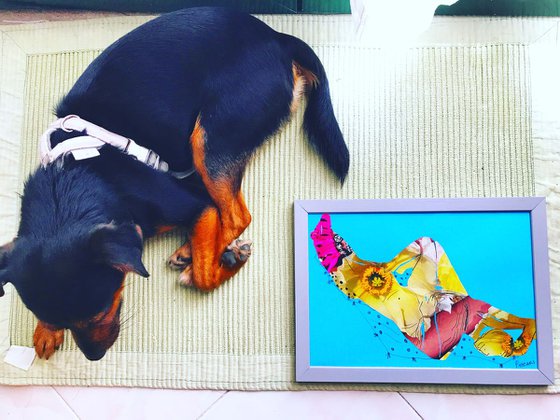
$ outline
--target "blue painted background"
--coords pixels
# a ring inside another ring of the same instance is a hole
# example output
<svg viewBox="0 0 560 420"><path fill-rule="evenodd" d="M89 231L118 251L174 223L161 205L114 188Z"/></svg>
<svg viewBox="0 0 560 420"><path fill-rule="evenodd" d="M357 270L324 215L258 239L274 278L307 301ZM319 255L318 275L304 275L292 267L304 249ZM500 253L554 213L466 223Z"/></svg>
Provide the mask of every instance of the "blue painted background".
<svg viewBox="0 0 560 420"><path fill-rule="evenodd" d="M463 213L345 214L331 214L333 230L344 238L360 258L380 262L388 261L419 237L430 236L442 245L469 295L520 317L535 318L532 266L532 253L529 212ZM440 367L445 368L537 368L536 339L525 355L508 358L484 356L475 349L471 338L466 335L446 360L433 360L426 356L404 337L394 323L358 300L349 299L333 284L329 275L319 263L313 244L309 236L319 221L321 214L308 214L310 318L310 362L312 366ZM513 331L509 334L516 338L521 331Z"/></svg>

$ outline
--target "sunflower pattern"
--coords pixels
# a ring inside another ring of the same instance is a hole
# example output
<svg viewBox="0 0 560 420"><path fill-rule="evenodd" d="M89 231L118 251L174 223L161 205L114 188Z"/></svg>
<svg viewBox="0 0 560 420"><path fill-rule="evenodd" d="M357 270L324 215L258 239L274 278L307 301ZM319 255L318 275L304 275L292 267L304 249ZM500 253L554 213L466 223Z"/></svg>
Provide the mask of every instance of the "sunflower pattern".
<svg viewBox="0 0 560 420"><path fill-rule="evenodd" d="M382 267L377 265L372 265L365 270L362 276L361 283L364 290L373 295L379 296L388 294L391 289L393 282L393 275Z"/></svg>

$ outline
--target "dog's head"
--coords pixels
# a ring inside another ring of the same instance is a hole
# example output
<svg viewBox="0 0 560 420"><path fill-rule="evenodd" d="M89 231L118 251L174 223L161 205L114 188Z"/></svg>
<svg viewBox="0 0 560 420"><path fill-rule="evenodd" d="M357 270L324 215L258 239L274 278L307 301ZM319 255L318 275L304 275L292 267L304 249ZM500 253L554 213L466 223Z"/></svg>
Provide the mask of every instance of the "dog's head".
<svg viewBox="0 0 560 420"><path fill-rule="evenodd" d="M98 225L91 229L75 228L55 237L45 239L39 235L23 235L0 248L0 295L4 295L2 285L8 282L13 284L25 304L40 321L57 329L69 329L82 352L89 360L100 360L119 335L123 284L124 278L128 272L134 272L144 277L149 275L141 260L143 244L141 231L138 226L130 223L120 224L110 223Z"/></svg>

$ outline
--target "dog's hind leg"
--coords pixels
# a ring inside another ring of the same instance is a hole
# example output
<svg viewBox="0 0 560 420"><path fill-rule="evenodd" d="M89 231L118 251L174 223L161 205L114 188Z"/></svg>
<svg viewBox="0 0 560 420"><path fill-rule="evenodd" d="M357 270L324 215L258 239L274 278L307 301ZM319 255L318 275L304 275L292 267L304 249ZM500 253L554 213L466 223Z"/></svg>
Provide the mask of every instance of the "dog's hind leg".
<svg viewBox="0 0 560 420"><path fill-rule="evenodd" d="M222 277L227 274L228 278L235 274L247 261L251 254L251 248L252 242L238 238L231 243L221 255L220 264L229 270L223 273ZM193 279L193 269L192 258L191 239L188 237L184 244L175 251L168 260L168 264L172 269L181 270L178 281L182 286L191 286L194 284ZM199 246L198 241L194 240Z"/></svg>
<svg viewBox="0 0 560 420"><path fill-rule="evenodd" d="M192 262L192 281L195 286L203 290L211 290L217 287L236 273L246 261L250 253L250 243L238 240L239 237L251 222L251 217L240 189L241 179L245 165L247 159L240 157L233 157L218 170L216 168L215 156L208 160L206 131L198 120L191 136L191 141L194 165L215 205L206 208L195 224L191 236Z"/></svg>
<svg viewBox="0 0 560 420"><path fill-rule="evenodd" d="M262 61L263 68L244 66L229 68L227 73L214 85L215 96L204 105L190 137L194 166L211 198L215 208L207 208L196 224L192 238L193 280L195 286L205 290L210 290L217 287L237 271L250 254L250 243L237 240L251 222L251 217L241 191L241 180L248 160L252 153L284 123L296 109L305 87L305 74L291 62L278 61L278 65L268 68L269 62L267 58Z"/></svg>

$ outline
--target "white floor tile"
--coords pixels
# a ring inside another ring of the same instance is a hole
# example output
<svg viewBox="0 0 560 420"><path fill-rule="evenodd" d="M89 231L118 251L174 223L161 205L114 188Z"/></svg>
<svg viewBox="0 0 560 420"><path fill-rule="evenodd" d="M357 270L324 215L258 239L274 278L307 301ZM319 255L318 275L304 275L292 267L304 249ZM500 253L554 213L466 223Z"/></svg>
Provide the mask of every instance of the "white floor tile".
<svg viewBox="0 0 560 420"><path fill-rule="evenodd" d="M512 420L556 420L560 419L560 395L481 395L445 394L401 393L403 396L425 420L470 420L475 419L480 420L484 419L495 420L505 419Z"/></svg>
<svg viewBox="0 0 560 420"><path fill-rule="evenodd" d="M44 420L55 419L59 420L73 419L77 419L76 416L52 387L26 386L0 386L0 419L39 419Z"/></svg>
<svg viewBox="0 0 560 420"><path fill-rule="evenodd" d="M370 420L381 419L415 420L420 419L398 393L354 391L312 391L290 392L231 392L225 395L218 401L203 415L202 420L226 419L231 420L240 419L244 420L259 419L271 420L278 419L319 419L323 420L336 419L366 419Z"/></svg>
<svg viewBox="0 0 560 420"><path fill-rule="evenodd" d="M166 420L177 419L185 420L198 418L213 403L225 393L221 391L167 390L136 388L62 387L55 387L56 390L77 415L83 420L116 419L162 419Z"/></svg>

